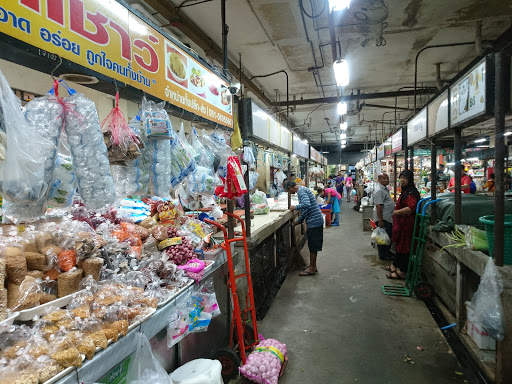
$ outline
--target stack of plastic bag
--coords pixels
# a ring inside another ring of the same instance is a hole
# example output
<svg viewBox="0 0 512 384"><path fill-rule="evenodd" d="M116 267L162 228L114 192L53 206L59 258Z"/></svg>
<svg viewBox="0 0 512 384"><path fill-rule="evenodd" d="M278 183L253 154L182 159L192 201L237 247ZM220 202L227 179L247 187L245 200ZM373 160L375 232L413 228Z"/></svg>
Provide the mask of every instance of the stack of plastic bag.
<svg viewBox="0 0 512 384"><path fill-rule="evenodd" d="M195 170L196 165L193 156L187 151L188 142L184 141L177 135L175 131L171 129L171 138L170 142L172 158L171 169L172 177L171 182L173 187L182 181L192 172Z"/></svg>
<svg viewBox="0 0 512 384"><path fill-rule="evenodd" d="M69 207L73 202L76 190L76 177L73 171L72 161L70 156L63 155L62 153L58 153L53 176L53 180L50 186L48 197L48 205L51 207Z"/></svg>
<svg viewBox="0 0 512 384"><path fill-rule="evenodd" d="M148 205L143 202L139 200L125 198L119 202L119 207L117 212L117 216L125 219L130 222L138 223L151 215L151 209Z"/></svg>
<svg viewBox="0 0 512 384"><path fill-rule="evenodd" d="M204 195L213 195L215 191L215 187L222 184L222 182L215 173L214 168L214 157L210 156L207 150L199 139L194 127L190 135L190 144L194 149L194 157L196 164L195 170L189 175L187 183L187 189L190 194L194 196L199 194Z"/></svg>
<svg viewBox="0 0 512 384"><path fill-rule="evenodd" d="M112 165L111 168L112 176L115 184L116 194L119 197L124 197L129 195L136 194L139 189L137 181L139 171L135 164L135 160L130 162L126 162L126 165Z"/></svg>
<svg viewBox="0 0 512 384"><path fill-rule="evenodd" d="M171 148L169 140L151 140L151 143L153 151L152 161L151 176L153 190L156 195L163 197L169 197L169 193L172 186L171 180L172 176L171 167Z"/></svg>
<svg viewBox="0 0 512 384"><path fill-rule="evenodd" d="M101 209L112 205L116 197L114 184L110 169L107 150L100 127L98 115L94 102L79 93L73 93L68 97L64 101L69 110L66 112L65 127L74 167L78 182L79 193L87 208L94 210Z"/></svg>

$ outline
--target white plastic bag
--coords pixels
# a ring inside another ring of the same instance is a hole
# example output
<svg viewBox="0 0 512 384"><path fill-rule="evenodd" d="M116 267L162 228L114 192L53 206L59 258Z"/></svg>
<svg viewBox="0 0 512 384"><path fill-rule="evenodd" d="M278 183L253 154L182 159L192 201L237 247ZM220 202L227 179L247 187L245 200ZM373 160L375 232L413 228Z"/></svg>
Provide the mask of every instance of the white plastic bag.
<svg viewBox="0 0 512 384"><path fill-rule="evenodd" d="M137 349L134 356L130 363L127 376L127 383L134 384L172 384L167 373L154 356L148 339L143 333L137 333L136 337L137 339Z"/></svg>
<svg viewBox="0 0 512 384"><path fill-rule="evenodd" d="M39 133L41 129L34 129L22 114L20 101L12 91L2 72L0 70L0 125L2 148L6 152L3 154L6 160L0 161L0 180L1 194L5 199L18 204L23 204L41 201L47 191L49 182L45 177L45 166L49 165L53 169L54 157L49 156L56 150L57 141L53 142ZM52 158L47 160L48 156ZM52 172L50 170L49 178Z"/></svg>
<svg viewBox="0 0 512 384"><path fill-rule="evenodd" d="M493 258L489 257L484 273L481 277L480 283L477 291L474 295L472 300L468 305L474 312L474 321L480 324L493 339L502 341L504 338L505 328L503 312L503 308L500 295L503 290L503 282L499 272L494 263Z"/></svg>
<svg viewBox="0 0 512 384"><path fill-rule="evenodd" d="M384 228L378 227L372 232L371 239L372 241L378 245L389 245L391 242L391 240Z"/></svg>

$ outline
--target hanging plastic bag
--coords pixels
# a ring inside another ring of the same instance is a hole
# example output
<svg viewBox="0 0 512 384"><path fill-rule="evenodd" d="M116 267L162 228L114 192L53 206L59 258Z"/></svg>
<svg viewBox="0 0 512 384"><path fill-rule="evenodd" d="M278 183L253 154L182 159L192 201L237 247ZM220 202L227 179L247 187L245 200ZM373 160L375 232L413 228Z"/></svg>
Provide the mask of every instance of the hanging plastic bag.
<svg viewBox="0 0 512 384"><path fill-rule="evenodd" d="M264 214L268 214L270 210L267 198L264 192L256 190L254 194L251 197L252 206L255 215Z"/></svg>
<svg viewBox="0 0 512 384"><path fill-rule="evenodd" d="M385 229L381 228L382 227L378 227L372 232L371 239L372 241L378 245L389 245L391 242L391 240Z"/></svg>
<svg viewBox="0 0 512 384"><path fill-rule="evenodd" d="M255 159L252 148L248 146L245 146L243 149L243 160L244 162L249 164L250 165L254 165L255 163Z"/></svg>
<svg viewBox="0 0 512 384"><path fill-rule="evenodd" d="M56 149L60 128L58 120L53 122L57 126L56 135L52 140L44 134L44 127L32 126L23 116L19 99L14 94L2 72L0 72L0 116L1 138L4 160L0 162L0 175L1 195L5 199L18 204L32 203L43 199L48 188L49 180L52 176ZM48 111L43 108L38 111L44 115Z"/></svg>
<svg viewBox="0 0 512 384"><path fill-rule="evenodd" d="M169 324L167 328L167 347L170 348L179 342L190 333L190 319L189 315L190 311L188 305L188 299L187 302L183 303L177 305L175 311L171 315L169 320Z"/></svg>
<svg viewBox="0 0 512 384"><path fill-rule="evenodd" d="M227 197L232 198L243 195L248 192L247 187L245 183L240 164L238 157L234 156L230 156L228 159L227 176L226 183L227 193Z"/></svg>
<svg viewBox="0 0 512 384"><path fill-rule="evenodd" d="M180 129L178 133L177 134L181 141L182 141L183 145L187 152L191 155L195 162L195 160L197 156L197 154L194 147L190 144L186 137L183 121L180 124Z"/></svg>
<svg viewBox="0 0 512 384"><path fill-rule="evenodd" d="M249 190L253 190L255 188L259 177L259 172L249 171Z"/></svg>
<svg viewBox="0 0 512 384"><path fill-rule="evenodd" d="M468 305L473 310L474 316L474 321L480 324L493 339L500 341L504 339L505 333L505 327L502 302L500 296L503 289L503 282L500 274L494 263L493 258L489 257L484 273L481 277L480 283L477 291Z"/></svg>
<svg viewBox="0 0 512 384"><path fill-rule="evenodd" d="M241 147L243 143L241 135L240 128L238 122L238 118L237 113L234 113L234 131L231 137L231 147L234 151Z"/></svg>
<svg viewBox="0 0 512 384"><path fill-rule="evenodd" d="M146 136L151 139L166 139L170 138L170 131L172 128L171 122L167 113L165 110L165 102L157 103L147 100L144 96L142 103L142 119L145 131L146 131Z"/></svg>
<svg viewBox="0 0 512 384"><path fill-rule="evenodd" d="M172 384L167 373L152 353L151 347L148 339L144 334L139 332L135 336L137 340L137 348L133 359L130 360L130 364L127 375L127 383L134 384Z"/></svg>
<svg viewBox="0 0 512 384"><path fill-rule="evenodd" d="M170 143L172 160L171 165L171 175L172 173L171 182L172 186L174 187L179 183L192 172L195 170L196 165L193 157L188 151L186 145L188 146L188 142L183 142L181 139L171 127L170 132Z"/></svg>
<svg viewBox="0 0 512 384"><path fill-rule="evenodd" d="M101 129L103 133L106 146L107 146L108 156L111 164L117 164L126 165L126 160L134 160L140 156L140 148L142 144L141 138L130 128L119 106L119 93L116 93L116 101L115 106L101 124Z"/></svg>
<svg viewBox="0 0 512 384"><path fill-rule="evenodd" d="M74 170L77 177L79 193L87 208L94 210L105 208L112 205L116 197L114 182L111 173L107 150L101 130L98 114L94 102L82 94L70 91L71 96L64 98L66 108L65 129L73 161Z"/></svg>

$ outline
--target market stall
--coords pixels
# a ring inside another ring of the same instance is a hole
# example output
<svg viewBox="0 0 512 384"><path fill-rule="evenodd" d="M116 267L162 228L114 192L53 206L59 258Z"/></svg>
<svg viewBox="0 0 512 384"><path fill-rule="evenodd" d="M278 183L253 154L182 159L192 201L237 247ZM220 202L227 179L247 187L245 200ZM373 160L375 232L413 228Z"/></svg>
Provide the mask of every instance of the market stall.
<svg viewBox="0 0 512 384"><path fill-rule="evenodd" d="M415 149L409 152L409 167L414 167L416 175L427 169L432 178L431 197L441 199L428 213L435 218L427 234L427 243L423 260L423 277L430 283L437 294L436 302L447 322L456 324L455 333L490 381L497 381L506 369L502 362L511 346L496 330L503 324L511 324L510 312L504 311L500 314L492 314L498 319L494 327L489 327L488 312L475 312L474 295L484 277L489 256L493 256L498 272L491 279L493 285L500 279L503 285L503 292L497 294L504 303L510 301L512 290L511 261L504 233L508 232L507 215L512 213L512 207L508 198L508 163L505 158L509 154L507 134L504 128L511 119L510 106L503 106L503 100L495 99L495 87L502 86L498 79L494 82L495 71L503 73L503 68L494 61L494 55L472 61L452 82L448 88L432 99L423 110L408 122L407 147ZM490 176L490 171L496 174L496 181L491 184L494 190L495 183L501 183L500 194L482 190L484 183ZM465 173L465 184L471 179L471 187L461 194L462 177ZM447 182L453 178L455 182L454 194L445 190ZM493 115L497 107L508 113ZM425 145L424 139L427 135L430 145ZM444 170L440 168L440 164L446 165ZM425 133L425 123L428 129Z"/></svg>
<svg viewBox="0 0 512 384"><path fill-rule="evenodd" d="M286 127L263 110L251 98L244 98L239 101L240 126L243 140L268 149L258 152L258 164L261 164L261 157L270 151L286 152L286 156L282 156L280 162L278 156L270 156L273 162L267 164L267 171L262 171L259 165L257 169L260 175L258 180L260 183L262 175L268 171L268 180L273 179L275 186L273 192L268 195L267 202L270 211L261 216L255 215L250 224L251 231L248 240L248 244L256 307L258 318L263 318L284 280L289 269L293 254L290 250L292 246L302 246L305 240L305 235L300 227L296 227L293 235L291 229L291 221L296 215L289 211L290 198L287 193L283 192L282 185L284 180L291 176L293 159L291 155L293 150L301 157L306 154L304 148L307 144L292 135Z"/></svg>
<svg viewBox="0 0 512 384"><path fill-rule="evenodd" d="M151 343L154 352L168 372L190 359L211 356L228 343L228 294L225 283L226 257L210 226L201 221L204 216L223 221L220 197L229 201L246 193L239 156L230 147L234 108L227 78L206 60L145 20L123 3L89 3L85 14L83 2L69 2L70 11L57 36L53 21L46 18L46 3L23 6L14 2L0 8L29 27L20 35L17 23L1 23L0 41L9 61L0 60L0 143L0 193L3 199L3 223L0 235L0 347L3 356L0 381L10 383L20 379L32 383L112 382L113 378L123 381L135 362L134 356L142 333ZM83 20L76 22L79 14L97 26L99 36L111 39L107 47L84 29ZM105 29L91 14L116 19L113 29ZM23 112L16 96L23 98ZM88 87L76 84L73 80L84 82Z"/></svg>

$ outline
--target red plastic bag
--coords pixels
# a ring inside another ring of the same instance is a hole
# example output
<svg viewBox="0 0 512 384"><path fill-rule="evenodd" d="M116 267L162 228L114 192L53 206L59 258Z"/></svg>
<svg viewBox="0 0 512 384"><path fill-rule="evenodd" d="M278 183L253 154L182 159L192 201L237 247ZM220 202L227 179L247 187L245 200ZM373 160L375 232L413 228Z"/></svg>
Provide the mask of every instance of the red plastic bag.
<svg viewBox="0 0 512 384"><path fill-rule="evenodd" d="M119 94L116 92L116 105L102 123L101 127L108 152L108 156L111 164L126 165L126 160L133 160L140 156L140 150L143 146L141 139L127 123L119 106Z"/></svg>
<svg viewBox="0 0 512 384"><path fill-rule="evenodd" d="M227 170L227 178L226 182L227 190L227 198L233 198L241 196L248 192L247 187L245 183L244 177L238 157L234 156L230 156L228 159Z"/></svg>

